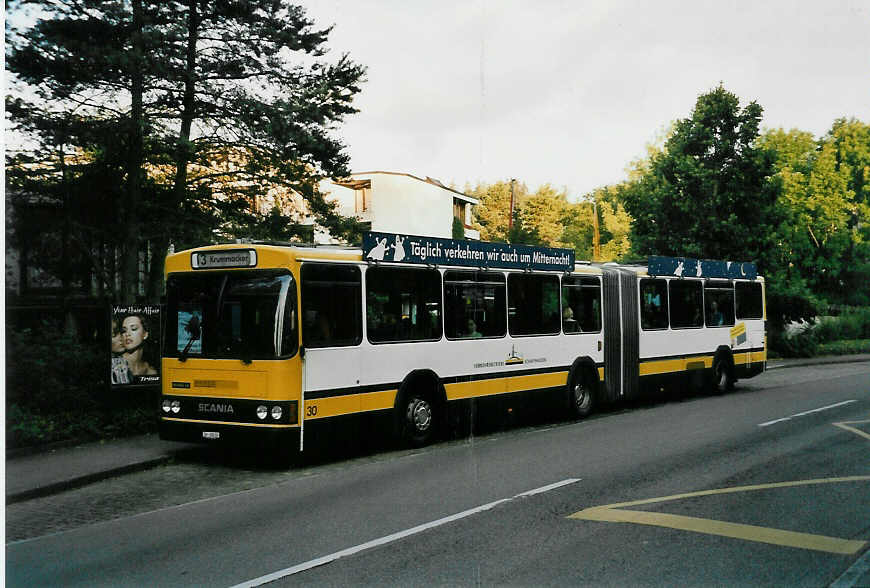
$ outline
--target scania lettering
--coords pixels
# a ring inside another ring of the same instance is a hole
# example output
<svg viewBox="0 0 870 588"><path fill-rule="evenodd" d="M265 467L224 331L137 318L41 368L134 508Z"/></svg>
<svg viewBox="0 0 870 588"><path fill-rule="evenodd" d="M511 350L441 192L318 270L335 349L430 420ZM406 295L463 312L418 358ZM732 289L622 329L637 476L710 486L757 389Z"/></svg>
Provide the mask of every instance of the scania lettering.
<svg viewBox="0 0 870 588"><path fill-rule="evenodd" d="M234 413L233 405L215 404L207 404L199 403L198 408L199 412L205 412L226 413L230 414Z"/></svg>

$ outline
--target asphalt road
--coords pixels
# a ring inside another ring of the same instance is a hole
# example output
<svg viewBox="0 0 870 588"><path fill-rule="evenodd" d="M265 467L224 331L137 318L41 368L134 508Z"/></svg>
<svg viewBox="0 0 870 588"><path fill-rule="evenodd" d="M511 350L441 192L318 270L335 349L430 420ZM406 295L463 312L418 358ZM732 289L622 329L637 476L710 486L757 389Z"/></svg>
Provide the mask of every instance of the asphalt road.
<svg viewBox="0 0 870 588"><path fill-rule="evenodd" d="M381 585L569 585L828 585L865 560L870 535L870 363L779 369L740 383L733 394L664 400L606 412L579 423L539 419L414 451L342 442L286 472L246 459L199 452L170 465L7 508L7 585L252 585L274 579L276 584Z"/></svg>

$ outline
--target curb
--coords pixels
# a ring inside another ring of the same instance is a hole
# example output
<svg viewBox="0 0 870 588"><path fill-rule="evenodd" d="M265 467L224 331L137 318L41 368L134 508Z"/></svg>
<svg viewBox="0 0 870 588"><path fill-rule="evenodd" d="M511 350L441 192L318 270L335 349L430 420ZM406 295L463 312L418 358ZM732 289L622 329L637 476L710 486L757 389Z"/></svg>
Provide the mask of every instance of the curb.
<svg viewBox="0 0 870 588"><path fill-rule="evenodd" d="M6 505L17 503L36 498L43 497L78 488L100 481L126 474L146 470L168 462L172 459L172 456L166 455L160 457L84 475L15 493L7 494L6 499Z"/></svg>
<svg viewBox="0 0 870 588"><path fill-rule="evenodd" d="M768 365L767 370L774 369L801 367L816 365L841 364L848 363L860 363L870 361L870 353L864 357L846 356L839 357L837 356L828 356L824 358L806 358L784 359L768 360Z"/></svg>

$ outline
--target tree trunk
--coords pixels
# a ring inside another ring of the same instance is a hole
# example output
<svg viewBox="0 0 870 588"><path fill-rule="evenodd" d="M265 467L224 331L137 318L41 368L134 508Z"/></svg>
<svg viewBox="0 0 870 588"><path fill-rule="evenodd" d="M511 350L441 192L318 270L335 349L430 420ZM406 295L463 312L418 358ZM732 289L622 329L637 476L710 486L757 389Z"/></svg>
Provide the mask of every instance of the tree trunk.
<svg viewBox="0 0 870 588"><path fill-rule="evenodd" d="M188 35L183 98L180 130L177 142L176 157L176 170L173 187L172 209L176 209L180 207L185 198L187 186L187 173L193 150L190 140L192 125L195 118L196 66L196 51L200 21L197 0L188 0ZM156 295L162 294L163 288L162 282L165 260L170 241L170 235L164 229L155 240L152 260L149 271L149 291Z"/></svg>
<svg viewBox="0 0 870 588"><path fill-rule="evenodd" d="M127 166L127 195L123 204L124 214L124 230L121 292L119 298L126 304L134 303L138 292L139 276L138 267L141 225L140 221L142 192L143 162L143 43L142 39L143 25L143 13L142 0L132 0L133 16L131 87L130 142Z"/></svg>

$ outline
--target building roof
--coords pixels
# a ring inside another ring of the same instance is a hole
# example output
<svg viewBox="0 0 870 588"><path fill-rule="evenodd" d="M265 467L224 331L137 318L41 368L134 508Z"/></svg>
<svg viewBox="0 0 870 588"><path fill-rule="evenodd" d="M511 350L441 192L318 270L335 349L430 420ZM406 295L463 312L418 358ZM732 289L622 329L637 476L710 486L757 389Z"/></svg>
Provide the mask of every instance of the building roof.
<svg viewBox="0 0 870 588"><path fill-rule="evenodd" d="M428 176L424 179L409 173L384 171L374 170L376 171L355 172L351 173L351 179L355 176L379 174L389 175L404 176L429 184L453 193L456 198L463 200L473 205L477 205L479 200L455 189L449 187L445 185L439 180ZM353 188L352 184L356 182L363 182L366 180L356 180L352 179L335 182L336 184ZM361 187L370 187L370 181L369 184Z"/></svg>

